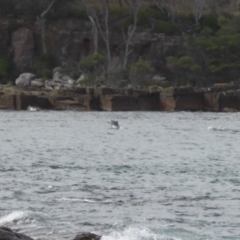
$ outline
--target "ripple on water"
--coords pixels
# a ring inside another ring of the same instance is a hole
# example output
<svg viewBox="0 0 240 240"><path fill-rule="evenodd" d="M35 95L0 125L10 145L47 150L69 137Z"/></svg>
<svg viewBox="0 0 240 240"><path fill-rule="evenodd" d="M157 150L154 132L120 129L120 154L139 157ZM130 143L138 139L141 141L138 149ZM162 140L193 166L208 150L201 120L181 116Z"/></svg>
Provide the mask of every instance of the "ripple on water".
<svg viewBox="0 0 240 240"><path fill-rule="evenodd" d="M239 157L240 153L238 128L239 114L197 113L180 112L176 113L135 112L55 112L38 112L33 114L20 112L2 112L0 128L1 154L0 172L1 186L0 200L1 204L0 225L17 228L36 238L47 239L72 239L81 230L95 232L103 235L103 240L119 239L168 240L217 240L239 240L239 192L240 178ZM110 119L120 120L121 130L110 129L107 123Z"/></svg>

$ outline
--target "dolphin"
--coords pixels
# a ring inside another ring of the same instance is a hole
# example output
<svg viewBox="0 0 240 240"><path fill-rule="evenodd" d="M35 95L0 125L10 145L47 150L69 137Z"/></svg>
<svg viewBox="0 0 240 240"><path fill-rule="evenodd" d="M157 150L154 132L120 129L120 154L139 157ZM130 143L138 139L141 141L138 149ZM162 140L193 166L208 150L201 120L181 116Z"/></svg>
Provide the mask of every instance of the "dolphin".
<svg viewBox="0 0 240 240"><path fill-rule="evenodd" d="M112 120L107 123L110 123L112 128L119 129L120 127L118 121L117 121Z"/></svg>

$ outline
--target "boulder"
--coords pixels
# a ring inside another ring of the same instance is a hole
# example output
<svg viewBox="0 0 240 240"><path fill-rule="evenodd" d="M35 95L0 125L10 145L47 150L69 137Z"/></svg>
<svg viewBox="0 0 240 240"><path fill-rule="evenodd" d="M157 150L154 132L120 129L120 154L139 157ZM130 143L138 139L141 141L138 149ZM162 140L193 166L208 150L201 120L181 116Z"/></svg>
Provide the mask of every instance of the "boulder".
<svg viewBox="0 0 240 240"><path fill-rule="evenodd" d="M9 228L5 227L0 227L0 240L33 240L33 239L24 234L16 232Z"/></svg>
<svg viewBox="0 0 240 240"><path fill-rule="evenodd" d="M166 77L159 75L155 75L151 78L151 82L161 82L166 80Z"/></svg>
<svg viewBox="0 0 240 240"><path fill-rule="evenodd" d="M72 240L100 240L101 238L101 236L91 233L81 233L83 234L79 234Z"/></svg>
<svg viewBox="0 0 240 240"><path fill-rule="evenodd" d="M62 75L66 75L75 80L79 79L79 75L80 76L84 75L80 69L76 66L75 67L73 66L68 66L66 65L62 67L59 66L53 69L52 74L53 72L53 76L58 72L62 74Z"/></svg>
<svg viewBox="0 0 240 240"><path fill-rule="evenodd" d="M14 62L18 71L22 72L32 67L32 63L34 52L34 42L33 35L32 31L27 28L21 28L12 33L12 47L14 55Z"/></svg>
<svg viewBox="0 0 240 240"><path fill-rule="evenodd" d="M69 84L73 85L76 81L70 77L59 72L56 72L53 76L53 82L56 83L60 83L64 85L65 84Z"/></svg>
<svg viewBox="0 0 240 240"><path fill-rule="evenodd" d="M31 81L31 86L36 87L43 87L44 85L44 83L42 79L40 78L38 79L34 79L36 80Z"/></svg>
<svg viewBox="0 0 240 240"><path fill-rule="evenodd" d="M45 89L52 90L54 88L54 84L52 80L45 80L44 85Z"/></svg>
<svg viewBox="0 0 240 240"><path fill-rule="evenodd" d="M35 78L36 80L36 75L31 73L24 73L22 74L16 79L15 84L20 87L24 87L32 85L31 84L31 80L32 82Z"/></svg>

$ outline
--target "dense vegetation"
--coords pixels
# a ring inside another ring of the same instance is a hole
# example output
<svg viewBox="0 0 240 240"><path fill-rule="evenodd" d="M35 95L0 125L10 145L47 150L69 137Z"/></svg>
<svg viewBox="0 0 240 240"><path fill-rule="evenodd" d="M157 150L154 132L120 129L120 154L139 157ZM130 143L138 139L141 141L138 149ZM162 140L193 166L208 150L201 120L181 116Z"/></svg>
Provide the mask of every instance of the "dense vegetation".
<svg viewBox="0 0 240 240"><path fill-rule="evenodd" d="M44 22L46 29L50 22L58 19L75 18L91 22L94 42L94 52L77 64L87 75L86 83L93 85L96 81L96 76L101 76L104 81L111 79L111 84L118 80L117 78L125 79L134 85L141 84L153 84L148 78L156 73L168 81L155 83L163 86L178 85L209 86L216 82L237 82L240 77L240 14L236 6L237 1L209 0L139 0L26 0L0 0L0 14L2 21L7 18L25 20L19 23L13 22L9 30L12 32L23 26L30 26L44 11L48 10L44 18ZM134 37L137 32L145 32L164 33L167 36L180 36L186 39L187 45L180 50L164 53L159 64L154 64L155 59L149 59L142 56L134 56ZM49 78L54 64L54 56L50 56L44 46L32 70L43 78ZM113 60L110 33L114 26L114 31L123 32L123 43L121 64L116 67ZM0 51L0 78L9 79L13 76L14 68L13 59L5 57ZM99 50L98 41L104 42L105 50Z"/></svg>

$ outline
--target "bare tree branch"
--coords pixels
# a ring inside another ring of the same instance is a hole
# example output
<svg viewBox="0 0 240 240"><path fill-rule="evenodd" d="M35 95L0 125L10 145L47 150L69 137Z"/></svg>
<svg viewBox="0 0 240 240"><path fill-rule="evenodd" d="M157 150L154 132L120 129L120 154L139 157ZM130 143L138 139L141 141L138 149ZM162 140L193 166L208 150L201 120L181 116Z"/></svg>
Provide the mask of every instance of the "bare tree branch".
<svg viewBox="0 0 240 240"><path fill-rule="evenodd" d="M193 8L195 20L196 24L199 24L199 20L201 19L204 8L206 5L206 0L194 0L193 3Z"/></svg>
<svg viewBox="0 0 240 240"><path fill-rule="evenodd" d="M45 10L41 13L40 17L37 17L38 22L41 29L42 43L42 50L45 55L47 52L46 44L45 33L45 19L46 21L45 17L48 12L49 12L53 5L56 0L52 0L48 6L46 10Z"/></svg>
<svg viewBox="0 0 240 240"><path fill-rule="evenodd" d="M172 21L176 20L175 19L177 4L177 0L152 0L152 3L158 7L162 12L167 11L168 17Z"/></svg>
<svg viewBox="0 0 240 240"><path fill-rule="evenodd" d="M125 34L123 29L123 36L125 43L125 52L124 56L123 67L126 68L128 60L128 57L132 50L129 50L130 45L135 32L137 27L138 16L138 12L139 12L141 6L142 0L127 0L128 2L129 9L130 9L133 15L133 24L129 26L128 25L127 33Z"/></svg>
<svg viewBox="0 0 240 240"><path fill-rule="evenodd" d="M46 10L41 13L40 17L43 18L44 18L47 13L49 12L53 5L56 0L52 0L50 4L48 6Z"/></svg>

